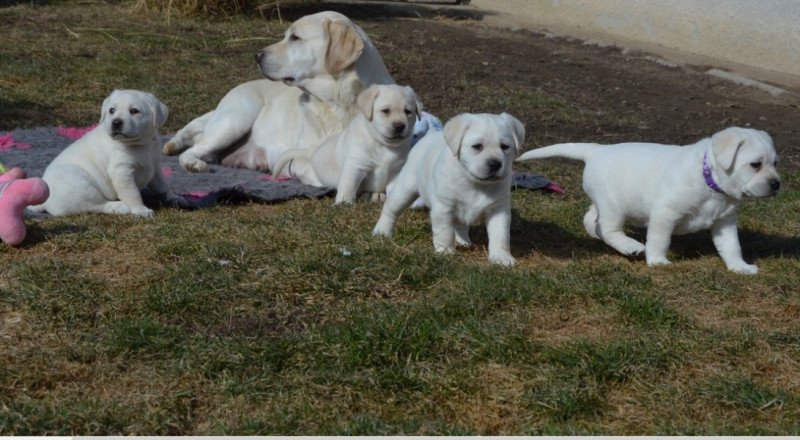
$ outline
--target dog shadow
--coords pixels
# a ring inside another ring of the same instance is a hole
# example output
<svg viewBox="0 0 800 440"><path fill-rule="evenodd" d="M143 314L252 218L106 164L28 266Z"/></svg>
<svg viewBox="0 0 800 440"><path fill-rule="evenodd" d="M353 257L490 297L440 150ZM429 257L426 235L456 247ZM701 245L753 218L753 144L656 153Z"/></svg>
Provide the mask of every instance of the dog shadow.
<svg viewBox="0 0 800 440"><path fill-rule="evenodd" d="M755 259L770 258L785 258L800 259L800 237L768 234L756 231L739 229L739 237L743 256L746 261L751 262ZM669 252L676 254L680 259L691 260L711 255L718 255L710 231L703 231L685 235L673 236ZM644 232L641 232L643 238Z"/></svg>

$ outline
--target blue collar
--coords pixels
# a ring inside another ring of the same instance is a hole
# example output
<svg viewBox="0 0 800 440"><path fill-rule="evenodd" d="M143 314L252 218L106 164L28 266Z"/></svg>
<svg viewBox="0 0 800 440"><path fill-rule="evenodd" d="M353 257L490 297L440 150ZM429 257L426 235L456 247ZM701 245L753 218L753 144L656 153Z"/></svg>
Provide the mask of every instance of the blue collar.
<svg viewBox="0 0 800 440"><path fill-rule="evenodd" d="M706 185L715 192L724 194L724 192L713 179L711 168L708 164L707 155L707 151L705 151L703 159L703 174L705 181Z"/></svg>

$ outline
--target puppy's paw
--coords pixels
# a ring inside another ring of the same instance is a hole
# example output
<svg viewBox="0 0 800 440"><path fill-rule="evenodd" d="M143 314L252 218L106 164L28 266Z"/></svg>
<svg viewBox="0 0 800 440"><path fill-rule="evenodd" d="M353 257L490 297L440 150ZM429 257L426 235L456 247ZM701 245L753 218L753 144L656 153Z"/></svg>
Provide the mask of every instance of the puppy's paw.
<svg viewBox="0 0 800 440"><path fill-rule="evenodd" d="M628 256L637 256L645 253L645 247L643 244L636 242L628 244L624 245L620 251L620 252Z"/></svg>
<svg viewBox="0 0 800 440"><path fill-rule="evenodd" d="M385 202L386 198L386 194L382 192L378 193L371 193L370 200L370 202L377 203L381 203Z"/></svg>
<svg viewBox="0 0 800 440"><path fill-rule="evenodd" d="M340 198L337 196L335 200L334 205L340 205L338 206L345 205L352 205L356 202L355 201L344 197Z"/></svg>
<svg viewBox="0 0 800 440"><path fill-rule="evenodd" d="M372 231L372 235L376 237L385 237L387 238L392 236L393 230L393 226L386 223L387 222L379 221Z"/></svg>
<svg viewBox="0 0 800 440"><path fill-rule="evenodd" d="M451 255L456 253L456 251L455 247L446 246L440 245L434 245L434 248L437 253Z"/></svg>
<svg viewBox="0 0 800 440"><path fill-rule="evenodd" d="M667 258L663 257L654 257L652 258L647 258L647 263L649 267L661 266L670 265L671 263Z"/></svg>
<svg viewBox="0 0 800 440"><path fill-rule="evenodd" d="M489 261L494 264L506 267L512 267L516 265L516 260L509 254L497 254L489 256Z"/></svg>
<svg viewBox="0 0 800 440"><path fill-rule="evenodd" d="M155 215L154 211L152 209L145 207L138 207L136 208L132 208L130 212L130 214L136 216L136 217L145 218L149 219L154 217Z"/></svg>
<svg viewBox="0 0 800 440"><path fill-rule="evenodd" d="M185 169L190 172L206 172L208 168L208 164L207 163L191 154L185 152L179 156L179 162L181 166Z"/></svg>
<svg viewBox="0 0 800 440"><path fill-rule="evenodd" d="M756 275L758 272L758 266L749 264L743 263L742 264L733 266L729 266L728 269L733 272L746 275Z"/></svg>
<svg viewBox="0 0 800 440"><path fill-rule="evenodd" d="M469 237L463 237L457 234L456 235L456 245L460 247L468 247L472 246L472 243Z"/></svg>

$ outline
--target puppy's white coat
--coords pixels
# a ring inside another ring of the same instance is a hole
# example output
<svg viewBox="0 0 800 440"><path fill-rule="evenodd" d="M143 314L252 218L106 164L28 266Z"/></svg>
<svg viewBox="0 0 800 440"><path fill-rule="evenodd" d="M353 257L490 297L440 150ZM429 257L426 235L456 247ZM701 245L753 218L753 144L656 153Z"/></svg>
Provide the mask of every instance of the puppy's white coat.
<svg viewBox="0 0 800 440"><path fill-rule="evenodd" d="M274 166L277 174L289 163L289 174L307 184L337 189L335 204L353 203L359 193L371 193L377 200L404 164L411 146L411 135L420 112L419 101L411 88L394 85L373 85L359 95L357 106L361 112L344 131L328 137L315 149L294 149L285 152Z"/></svg>
<svg viewBox="0 0 800 440"><path fill-rule="evenodd" d="M585 161L583 188L593 202L584 218L584 225L590 236L601 239L613 248L626 255L645 253L648 265L669 264L667 254L672 234L684 234L710 228L715 246L730 271L747 274L757 274L757 267L745 262L742 257L736 221L736 208L744 198L775 196L782 182L776 170L777 156L770 136L762 131L733 127L719 132L694 144L682 147L647 143L626 143L606 146L580 143L559 144L532 150L522 155L518 160L562 157ZM622 228L626 222L647 228L646 245L625 235ZM713 189L715 184L721 192Z"/></svg>
<svg viewBox="0 0 800 440"><path fill-rule="evenodd" d="M275 162L287 150L318 145L326 136L343 130L357 113L355 104L358 93L370 85L394 83L375 47L365 32L343 15L332 11L326 11L300 18L286 30L284 39L259 51L255 58L266 79L248 82L235 87L222 98L216 109L193 120L177 133L163 148L166 155L180 154L179 161L188 171L206 171L208 160L221 160L223 165L273 171Z"/></svg>
<svg viewBox="0 0 800 440"><path fill-rule="evenodd" d="M164 124L168 115L168 108L150 93L132 90L115 90L103 101L99 125L63 150L46 168L43 177L50 189L50 196L44 204L31 208L40 211L44 210L56 216L88 212L115 214L129 214L145 217L152 217L154 212L143 204L140 190L146 186L156 194L167 194L169 189L161 170L161 145L158 139L158 128Z"/></svg>
<svg viewBox="0 0 800 440"><path fill-rule="evenodd" d="M512 180L512 161L519 153L525 132L523 124L512 116L505 113L499 115L485 114L460 114L446 123L442 132L429 133L415 145L388 195L380 217L373 231L373 235L388 236L392 234L397 216L419 196L430 209L434 248L437 252L454 253L456 245L470 246L469 226L483 219L487 223L489 260L496 265L513 266L516 262L510 252L510 191Z"/></svg>

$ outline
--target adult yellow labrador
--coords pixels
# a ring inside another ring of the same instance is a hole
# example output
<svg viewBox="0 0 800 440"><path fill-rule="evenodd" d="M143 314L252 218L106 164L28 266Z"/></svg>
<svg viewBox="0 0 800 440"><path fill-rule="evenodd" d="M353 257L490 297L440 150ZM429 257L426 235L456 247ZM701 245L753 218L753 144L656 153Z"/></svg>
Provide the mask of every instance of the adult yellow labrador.
<svg viewBox="0 0 800 440"><path fill-rule="evenodd" d="M207 170L207 161L220 160L226 166L265 170L271 170L281 154L289 149L315 147L327 136L343 130L357 114L356 98L361 91L372 84L394 84L377 50L365 32L342 14L327 11L301 17L286 30L284 39L259 51L255 56L260 70L266 78L241 84L226 94L215 109L193 120L177 133L163 148L166 155L180 154L179 162L187 171L200 172Z"/></svg>

